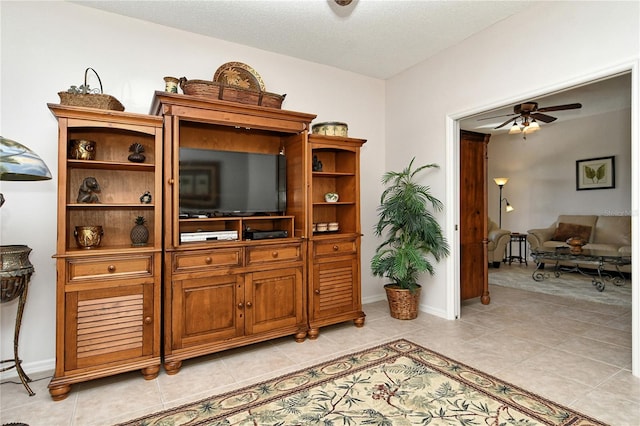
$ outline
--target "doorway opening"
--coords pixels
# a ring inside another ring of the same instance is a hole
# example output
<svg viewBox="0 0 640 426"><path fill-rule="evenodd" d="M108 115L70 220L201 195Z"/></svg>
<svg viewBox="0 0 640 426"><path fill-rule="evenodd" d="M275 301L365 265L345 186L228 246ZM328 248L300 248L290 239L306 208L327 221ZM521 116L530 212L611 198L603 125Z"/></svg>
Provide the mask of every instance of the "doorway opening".
<svg viewBox="0 0 640 426"><path fill-rule="evenodd" d="M627 187L626 204L618 204L615 211L609 211L609 215L626 213L632 217L632 229L638 229L638 219L637 210L638 200L636 195L640 186L637 136L638 120L637 115L638 101L633 89L638 83L637 64L616 70L576 82L542 92L527 99L520 98L507 103L511 106L529 100L545 100L554 96L565 96L576 90L588 91L598 84L620 78L627 78L627 83L625 95L630 118L626 130L630 142L626 153L622 154L628 165L624 177L619 174L619 179L626 179L625 183ZM550 225L547 212L554 200L548 202L540 196L540 192L531 191L531 182L525 181L518 185L511 185L511 190L520 195L507 197L516 211L532 212L519 219L508 218L502 211L503 227L508 226L513 232L526 232L529 225L538 224L542 227ZM501 146L495 141L501 138L492 135L489 152L489 170L487 182L489 216L497 217L502 206L498 204L498 185L492 185L494 172L502 175L504 170L514 172L524 167L524 159L528 154L517 155L510 151L507 160L502 156L501 169L492 167L491 162L495 160L492 156L492 148L508 151L522 145L523 140L514 135L509 135L508 145ZM459 165L458 139L460 129L466 130L483 131L477 127L467 127L464 122L495 113L504 107L493 106L453 117L447 129L453 161L452 167L454 171L452 176L455 188L451 190L451 205L457 205L460 198ZM458 318L460 313L460 259L454 257L452 267L454 279L452 284L453 288L448 293L451 317ZM637 296L633 301L632 344L634 375L639 376L640 359L638 331L638 312L639 304ZM633 261L632 270L638 273L638 237L633 235ZM554 158L560 156L564 148L561 143L557 142L547 153ZM450 220L455 224L460 223L460 211L453 211ZM582 159L580 152L573 152L571 162ZM633 294L637 295L639 287L637 282L632 282ZM458 245L460 236L453 232L452 242ZM551 126L534 136L544 135L545 130L550 130L546 133L551 135ZM581 120L596 120L585 113ZM574 174L570 183L575 188ZM527 142L534 142L533 137L528 137ZM600 140L600 144L606 145L608 141ZM554 212L564 214L556 207ZM535 146L531 149L542 150ZM511 179L509 184L516 183ZM560 127L558 122L554 127Z"/></svg>

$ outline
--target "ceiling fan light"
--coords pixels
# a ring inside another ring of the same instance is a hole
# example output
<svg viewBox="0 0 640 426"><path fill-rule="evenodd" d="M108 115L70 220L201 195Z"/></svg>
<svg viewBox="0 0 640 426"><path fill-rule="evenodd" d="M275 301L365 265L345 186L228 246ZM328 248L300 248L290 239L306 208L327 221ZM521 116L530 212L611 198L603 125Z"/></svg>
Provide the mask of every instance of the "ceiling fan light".
<svg viewBox="0 0 640 426"><path fill-rule="evenodd" d="M540 130L540 127L538 123L534 120L532 120L527 129L527 133L532 133Z"/></svg>
<svg viewBox="0 0 640 426"><path fill-rule="evenodd" d="M517 134L521 132L521 129L519 125L514 121L514 123L512 127L510 129L508 133L509 134Z"/></svg>

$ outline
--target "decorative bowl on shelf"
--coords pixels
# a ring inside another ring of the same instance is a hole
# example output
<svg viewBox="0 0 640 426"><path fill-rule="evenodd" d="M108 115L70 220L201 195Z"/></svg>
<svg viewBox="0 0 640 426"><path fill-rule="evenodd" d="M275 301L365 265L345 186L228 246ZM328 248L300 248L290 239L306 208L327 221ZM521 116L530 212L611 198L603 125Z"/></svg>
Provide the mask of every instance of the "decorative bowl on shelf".
<svg viewBox="0 0 640 426"><path fill-rule="evenodd" d="M319 134L329 136L335 136L348 137L348 124L341 122L320 122L322 123L317 123L312 126L312 134Z"/></svg>
<svg viewBox="0 0 640 426"><path fill-rule="evenodd" d="M70 159L83 160L95 160L96 150L96 142L90 140L79 139L75 140L69 140L69 150L68 155Z"/></svg>
<svg viewBox="0 0 640 426"><path fill-rule="evenodd" d="M85 249L89 249L97 247L100 245L102 236L104 234L102 226L75 226L74 236L79 247Z"/></svg>
<svg viewBox="0 0 640 426"><path fill-rule="evenodd" d="M339 198L339 196L337 193L333 192L328 192L330 193L326 193L324 197L326 202L337 202Z"/></svg>
<svg viewBox="0 0 640 426"><path fill-rule="evenodd" d="M317 223L316 226L316 231L319 232L326 232L328 228L328 224L326 223Z"/></svg>
<svg viewBox="0 0 640 426"><path fill-rule="evenodd" d="M328 222L327 230L330 231L338 231L339 229L339 223L337 222L330 222L329 224Z"/></svg>

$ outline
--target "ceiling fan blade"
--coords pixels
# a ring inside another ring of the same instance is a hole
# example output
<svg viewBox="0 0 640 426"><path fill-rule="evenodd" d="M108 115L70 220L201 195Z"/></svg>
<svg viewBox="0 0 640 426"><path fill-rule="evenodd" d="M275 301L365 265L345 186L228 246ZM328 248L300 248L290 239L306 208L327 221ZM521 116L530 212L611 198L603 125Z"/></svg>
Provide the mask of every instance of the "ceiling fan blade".
<svg viewBox="0 0 640 426"><path fill-rule="evenodd" d="M574 109L578 109L582 107L582 104L578 103L572 103L574 104L559 105L555 106L545 107L537 109L537 112L542 112L557 111Z"/></svg>
<svg viewBox="0 0 640 426"><path fill-rule="evenodd" d="M517 114L507 114L503 115L500 115L491 117L481 118L476 121L482 121L487 120L504 117L513 117L519 115Z"/></svg>
<svg viewBox="0 0 640 426"><path fill-rule="evenodd" d="M498 129L503 127L504 126L508 124L513 120L514 120L513 118L509 118L509 119L505 121L505 122L498 126L493 129Z"/></svg>
<svg viewBox="0 0 640 426"><path fill-rule="evenodd" d="M538 113L534 113L530 115L531 117L537 120L545 123L549 123L554 121L558 118L544 114Z"/></svg>

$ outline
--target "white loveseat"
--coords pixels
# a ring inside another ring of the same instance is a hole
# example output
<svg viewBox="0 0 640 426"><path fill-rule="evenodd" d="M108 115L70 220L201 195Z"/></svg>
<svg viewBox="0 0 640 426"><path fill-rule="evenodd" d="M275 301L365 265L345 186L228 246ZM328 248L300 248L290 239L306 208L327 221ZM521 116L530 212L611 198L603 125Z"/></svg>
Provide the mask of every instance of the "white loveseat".
<svg viewBox="0 0 640 426"><path fill-rule="evenodd" d="M568 246L565 241L570 237L583 236L589 243L582 248L587 249L603 250L617 252L621 254L631 255L631 216L566 215L560 215L555 223L546 228L528 230L527 240L532 251L539 247L551 248ZM631 265L620 267L621 272L631 272ZM616 270L614 265L604 265L605 270ZM587 264L579 266L592 268L596 266Z"/></svg>

